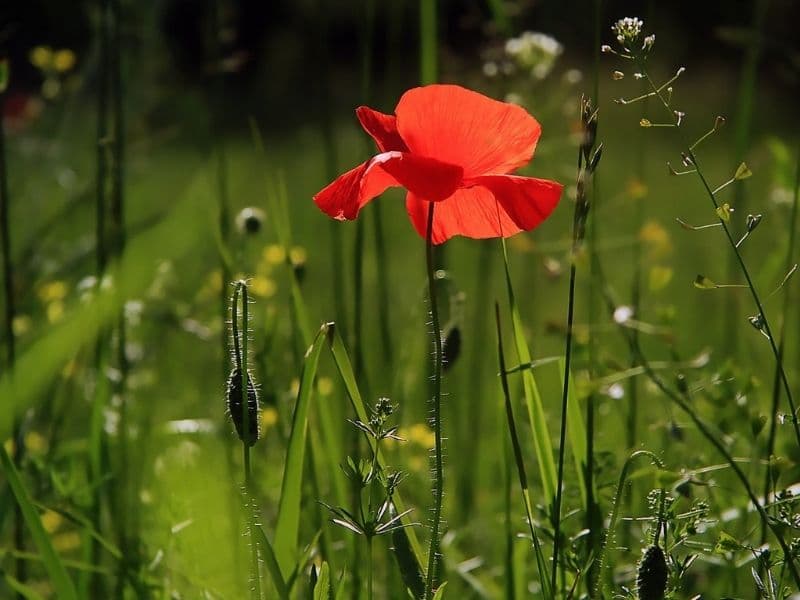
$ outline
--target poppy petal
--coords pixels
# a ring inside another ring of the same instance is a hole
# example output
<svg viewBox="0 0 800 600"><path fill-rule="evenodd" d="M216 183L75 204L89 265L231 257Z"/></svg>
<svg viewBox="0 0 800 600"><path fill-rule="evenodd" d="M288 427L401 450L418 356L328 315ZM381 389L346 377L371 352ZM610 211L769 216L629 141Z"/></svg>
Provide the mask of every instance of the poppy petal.
<svg viewBox="0 0 800 600"><path fill-rule="evenodd" d="M396 108L397 126L400 135L411 152L462 166L466 177L507 173L527 163L532 156L541 131L539 123L520 106L497 101L480 94L455 85L430 85L412 89L403 94Z"/></svg>
<svg viewBox="0 0 800 600"><path fill-rule="evenodd" d="M432 240L434 244L440 244L457 235L478 239L501 237L509 237L522 231L533 229L547 217L556 205L561 195L562 186L555 182L533 178L506 176L487 176L468 181L473 187L460 188L450 197L435 206ZM413 225L421 237L425 238L429 203L410 192L406 200L406 208Z"/></svg>
<svg viewBox="0 0 800 600"><path fill-rule="evenodd" d="M407 147L397 131L396 118L394 115L388 115L372 109L366 106L361 106L356 109L356 114L363 128L375 141L378 147L381 152L396 151L407 152Z"/></svg>
<svg viewBox="0 0 800 600"><path fill-rule="evenodd" d="M522 230L529 231L537 226L549 216L560 200L563 188L562 184L550 180L508 175L478 177L471 181L490 190L512 221Z"/></svg>
<svg viewBox="0 0 800 600"><path fill-rule="evenodd" d="M462 181L462 171L460 167L443 163L436 160L400 152L384 152L342 175L313 197L314 201L321 210L333 218L341 220L354 220L363 206L391 186L401 186L421 197L438 202L452 195Z"/></svg>

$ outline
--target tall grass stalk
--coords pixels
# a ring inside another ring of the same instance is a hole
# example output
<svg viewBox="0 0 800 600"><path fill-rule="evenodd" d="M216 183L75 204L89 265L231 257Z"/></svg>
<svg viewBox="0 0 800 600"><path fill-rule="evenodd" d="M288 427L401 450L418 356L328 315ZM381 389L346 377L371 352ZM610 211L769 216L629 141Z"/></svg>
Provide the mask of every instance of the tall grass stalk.
<svg viewBox="0 0 800 600"><path fill-rule="evenodd" d="M793 396L783 364L782 357L778 350L773 333L759 294L755 287L748 269L741 254L737 241L734 237L728 224L720 215L720 206L717 200L715 192L709 184L694 150L699 140L690 146L682 137L682 142L686 150L686 154L716 212L718 221L733 252L740 271L745 278L747 287L758 312L757 318L762 324L762 330L768 339L791 412L791 420L797 444L800 448L800 425ZM653 96L657 98L664 108L676 129L680 130L681 116L672 108L662 92L661 88L657 87L650 76L645 61L638 57L636 63L647 82Z"/></svg>
<svg viewBox="0 0 800 600"><path fill-rule="evenodd" d="M797 587L800 588L800 573L797 568L794 556L783 536L782 525L771 519L756 495L747 475L741 469L719 434L715 433L712 427L701 418L695 409L689 391L674 391L657 373L642 350L638 338L632 337L630 329L620 323L617 328L624 338L631 352L636 358L637 363L642 369L644 374L656 387L665 396L688 417L703 437L718 451L741 484L749 500L758 513L762 523L766 524L776 539L783 552L785 563ZM617 306L608 289L603 289L608 310L612 315ZM597 274L600 281L607 281L600 266Z"/></svg>
<svg viewBox="0 0 800 600"><path fill-rule="evenodd" d="M558 566L560 561L561 535L561 510L568 415L569 390L572 354L572 345L575 299L575 286L577 270L577 259L583 245L590 206L587 187L601 155L602 147L593 153L596 136L597 116L588 100L582 99L581 104L581 113L583 138L579 148L577 165L578 171L576 189L576 201L573 222L566 329L564 372L561 407L556 494L552 517L554 532L553 558L551 574L551 589L556 590ZM592 465L586 465L585 469L590 469Z"/></svg>
<svg viewBox="0 0 800 600"><path fill-rule="evenodd" d="M432 404L432 422L435 443L433 465L434 480L433 485L434 504L432 514L431 538L429 548L425 595L426 600L432 600L439 577L440 555L440 532L444 485L442 437L441 408L442 367L442 334L439 318L437 295L435 285L434 253L432 240L435 203L429 202L426 235L426 260L428 283L428 290L434 347L432 382L433 389Z"/></svg>
<svg viewBox="0 0 800 600"><path fill-rule="evenodd" d="M419 0L420 32L420 84L425 85L435 83L438 77L437 40L437 31L438 25L437 10L438 0Z"/></svg>
<svg viewBox="0 0 800 600"><path fill-rule="evenodd" d="M242 449L244 480L244 502L248 525L248 539L251 549L250 574L251 598L261 600L258 546L256 535L257 524L255 514L256 509L253 491L250 449L255 440L251 439L251 417L249 393L250 387L250 377L248 368L249 297L247 283L239 280L235 286L231 307L231 320L235 366L241 377L241 396ZM241 333L239 329L239 318L241 314ZM241 300L241 313L238 311Z"/></svg>
<svg viewBox="0 0 800 600"><path fill-rule="evenodd" d="M774 452L777 433L777 423L781 392L781 377L780 366L783 362L786 346L786 334L785 329L792 297L791 288L787 288L784 292L778 335L778 358L774 372L772 391L772 401L769 420L769 432L764 457L766 461L765 476L763 491L766 503L771 490L772 470L771 459ZM791 213L789 220L789 237L784 264L784 268L787 272L792 268L796 246L798 222L798 205L800 205L800 146L798 152L794 183ZM766 534L766 529L762 527L762 539Z"/></svg>

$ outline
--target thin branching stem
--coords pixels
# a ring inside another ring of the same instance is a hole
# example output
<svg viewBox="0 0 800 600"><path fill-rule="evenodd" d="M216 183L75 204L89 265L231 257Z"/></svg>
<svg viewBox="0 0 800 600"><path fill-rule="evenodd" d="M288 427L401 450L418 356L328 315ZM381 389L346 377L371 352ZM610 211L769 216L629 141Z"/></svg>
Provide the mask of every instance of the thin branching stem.
<svg viewBox="0 0 800 600"><path fill-rule="evenodd" d="M618 329L625 339L633 356L643 369L646 377L672 402L686 414L701 434L722 456L741 484L750 501L758 513L762 521L771 530L783 552L785 563L793 578L796 586L800 587L800 575L795 564L793 555L780 530L780 525L771 520L756 495L747 477L725 445L706 422L698 415L688 397L688 392L684 394L678 393L668 386L651 365L641 348L639 342L624 325L620 324ZM607 289L603 292L610 313L614 312L616 306ZM602 269L598 269L598 275L601 281L606 281Z"/></svg>
<svg viewBox="0 0 800 600"><path fill-rule="evenodd" d="M435 440L434 457L434 503L432 515L432 527L425 590L425 600L431 600L435 591L434 587L437 583L439 564L440 529L443 498L443 465L442 442L441 407L442 351L442 337L439 318L435 279L433 249L433 228L435 203L429 202L426 235L426 259L431 319L434 341L433 373L432 420Z"/></svg>
<svg viewBox="0 0 800 600"><path fill-rule="evenodd" d="M721 217L719 220L728 241L735 255L736 260L744 276L754 302L763 323L763 330L768 340L776 362L776 366L791 410L791 419L797 443L800 448L800 425L791 389L783 365L782 356L778 349L767 317L759 295L754 285L749 271L745 263L730 229ZM715 209L719 209L719 204L702 170L698 160L692 149L688 147L687 155L696 169L697 174L703 186ZM677 120L675 114L659 90L655 85L646 69L644 61L640 60L639 64L647 81L667 111Z"/></svg>

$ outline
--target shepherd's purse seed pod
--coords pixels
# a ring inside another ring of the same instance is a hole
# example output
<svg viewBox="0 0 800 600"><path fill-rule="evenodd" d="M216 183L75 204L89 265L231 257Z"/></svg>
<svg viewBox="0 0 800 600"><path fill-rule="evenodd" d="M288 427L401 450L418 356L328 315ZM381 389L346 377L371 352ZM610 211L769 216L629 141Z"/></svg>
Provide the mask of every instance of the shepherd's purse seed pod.
<svg viewBox="0 0 800 600"><path fill-rule="evenodd" d="M240 440L245 441L242 406L242 377L240 369L234 368L228 376L226 394L226 408L233 422ZM249 434L247 438L249 446L253 446L259 437L259 407L256 388L251 375L247 374L248 420L248 426Z"/></svg>
<svg viewBox="0 0 800 600"><path fill-rule="evenodd" d="M664 600L668 576L668 570L665 556L661 548L656 545L651 545L646 550L639 565L637 576L637 587L638 595L640 600Z"/></svg>

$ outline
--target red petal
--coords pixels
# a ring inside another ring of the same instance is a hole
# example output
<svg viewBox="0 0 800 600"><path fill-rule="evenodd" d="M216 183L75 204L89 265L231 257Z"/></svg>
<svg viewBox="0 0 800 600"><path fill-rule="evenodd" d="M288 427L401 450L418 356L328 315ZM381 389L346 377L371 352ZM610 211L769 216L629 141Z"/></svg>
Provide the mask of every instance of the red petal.
<svg viewBox="0 0 800 600"><path fill-rule="evenodd" d="M511 236L522 231L533 229L547 217L557 204L561 194L562 186L553 181L513 176L488 176L471 180L472 187L458 189L452 196L437 204L435 208L432 240L434 244L440 244L457 235L479 239ZM420 236L425 237L429 203L412 193L408 193L406 202L407 212Z"/></svg>
<svg viewBox="0 0 800 600"><path fill-rule="evenodd" d="M357 116L363 128L375 141L378 147L381 152L394 151L398 151L407 152L408 150L397 130L396 117L392 115L388 115L372 109L366 106L361 106L356 109Z"/></svg>
<svg viewBox="0 0 800 600"><path fill-rule="evenodd" d="M354 220L363 206L392 186L401 186L421 197L438 202L450 196L462 182L462 168L446 164L435 160L400 152L386 152L377 156L342 175L314 196L314 201L322 211L334 218L342 220Z"/></svg>
<svg viewBox="0 0 800 600"><path fill-rule="evenodd" d="M396 108L398 132L411 152L464 167L465 177L507 173L529 161L533 154L541 129L539 123L520 106L497 101L472 91L453 85L432 85L409 90L401 98Z"/></svg>

